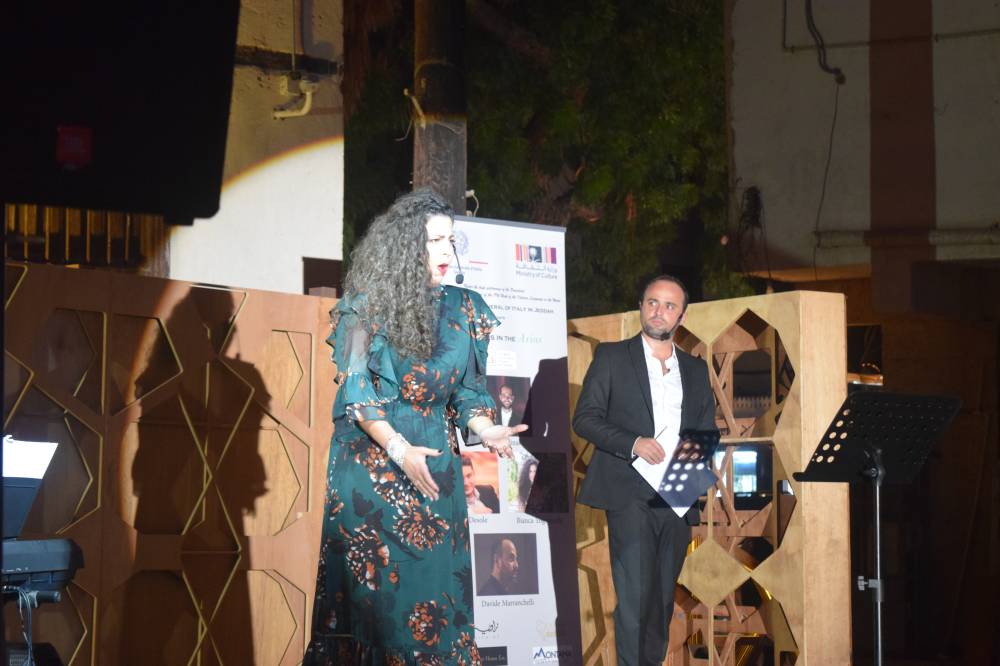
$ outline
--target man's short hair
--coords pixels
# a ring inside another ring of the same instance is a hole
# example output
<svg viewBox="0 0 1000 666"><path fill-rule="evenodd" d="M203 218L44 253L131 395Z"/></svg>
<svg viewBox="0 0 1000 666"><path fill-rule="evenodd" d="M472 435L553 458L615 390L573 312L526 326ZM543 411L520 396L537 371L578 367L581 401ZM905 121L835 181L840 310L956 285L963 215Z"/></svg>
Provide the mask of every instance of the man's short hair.
<svg viewBox="0 0 1000 666"><path fill-rule="evenodd" d="M502 547L502 543L505 541L509 541L516 547L516 545L510 537L503 536L496 541L495 541L491 549L491 562L495 562L501 555Z"/></svg>
<svg viewBox="0 0 1000 666"><path fill-rule="evenodd" d="M462 460L462 466L471 468L475 471L474 465L470 457L462 455L464 456L461 456Z"/></svg>
<svg viewBox="0 0 1000 666"><path fill-rule="evenodd" d="M646 292L651 285L659 281L664 281L676 284L682 291L684 298L682 312L685 311L690 302L689 293L684 283L677 277L667 274L660 274L650 279L644 283L639 293L639 303L643 301Z"/></svg>

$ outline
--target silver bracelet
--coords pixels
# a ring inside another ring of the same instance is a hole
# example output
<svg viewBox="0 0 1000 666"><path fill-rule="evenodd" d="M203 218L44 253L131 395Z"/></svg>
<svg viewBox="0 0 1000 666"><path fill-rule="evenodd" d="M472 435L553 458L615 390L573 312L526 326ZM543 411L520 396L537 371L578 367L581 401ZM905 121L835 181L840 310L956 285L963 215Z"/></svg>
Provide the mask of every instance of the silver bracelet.
<svg viewBox="0 0 1000 666"><path fill-rule="evenodd" d="M391 460L401 467L405 460L405 454L410 447L409 443L401 433L396 432L388 439L385 445L385 449L387 454Z"/></svg>

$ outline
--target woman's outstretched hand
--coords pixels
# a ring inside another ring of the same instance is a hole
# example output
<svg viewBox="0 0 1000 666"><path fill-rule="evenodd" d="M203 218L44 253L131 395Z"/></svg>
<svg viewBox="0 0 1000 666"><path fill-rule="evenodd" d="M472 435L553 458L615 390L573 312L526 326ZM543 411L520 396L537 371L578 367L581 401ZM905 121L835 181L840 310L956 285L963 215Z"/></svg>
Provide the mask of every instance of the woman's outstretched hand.
<svg viewBox="0 0 1000 666"><path fill-rule="evenodd" d="M439 498L439 488L433 479L426 461L427 457L436 457L441 455L442 451L426 447L410 445L406 452L402 467L404 472L418 490L424 495L433 501Z"/></svg>
<svg viewBox="0 0 1000 666"><path fill-rule="evenodd" d="M496 424L488 427L478 433L485 447L496 454L500 457L510 457L513 455L509 438L527 430L529 426L525 424L511 427L500 424Z"/></svg>

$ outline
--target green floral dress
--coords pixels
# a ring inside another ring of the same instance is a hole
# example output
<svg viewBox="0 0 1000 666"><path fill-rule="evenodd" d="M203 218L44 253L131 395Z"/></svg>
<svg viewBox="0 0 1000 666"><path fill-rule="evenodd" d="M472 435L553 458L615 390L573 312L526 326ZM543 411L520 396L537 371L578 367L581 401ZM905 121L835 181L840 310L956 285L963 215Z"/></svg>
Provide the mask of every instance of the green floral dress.
<svg viewBox="0 0 1000 666"><path fill-rule="evenodd" d="M480 664L473 625L471 560L467 509L455 432L476 415L494 416L495 406L484 385L489 334L499 322L477 293L453 286L438 289L440 308L438 337L432 357L424 362L400 356L377 326L359 317L363 296L345 296L332 313L334 330L328 342L333 346L339 386L333 410L335 428L328 465L327 492L311 641L304 665L371 666L415 664L467 665ZM419 493L398 466L356 425L358 420L386 420L412 443L444 451L443 455L426 459L441 494L432 502Z"/></svg>

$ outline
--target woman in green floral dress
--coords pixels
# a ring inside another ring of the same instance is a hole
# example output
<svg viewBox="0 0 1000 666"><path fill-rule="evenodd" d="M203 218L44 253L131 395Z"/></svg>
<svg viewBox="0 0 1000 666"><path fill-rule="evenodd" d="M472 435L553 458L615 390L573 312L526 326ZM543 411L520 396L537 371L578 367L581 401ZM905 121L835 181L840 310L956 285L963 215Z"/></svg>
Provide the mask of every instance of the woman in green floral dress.
<svg viewBox="0 0 1000 666"><path fill-rule="evenodd" d="M335 429L329 459L326 502L311 641L304 665L371 666L414 664L469 665L480 664L473 625L470 543L456 428L476 432L491 451L510 456L509 436L525 430L493 424L495 407L484 385L489 332L499 323L477 292L440 284L453 257L451 208L428 189L402 196L375 221L353 255L344 296L332 313L333 331L330 338L339 387L333 410Z"/></svg>

